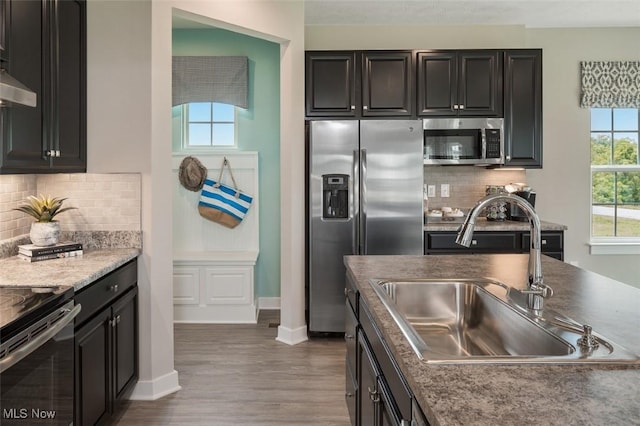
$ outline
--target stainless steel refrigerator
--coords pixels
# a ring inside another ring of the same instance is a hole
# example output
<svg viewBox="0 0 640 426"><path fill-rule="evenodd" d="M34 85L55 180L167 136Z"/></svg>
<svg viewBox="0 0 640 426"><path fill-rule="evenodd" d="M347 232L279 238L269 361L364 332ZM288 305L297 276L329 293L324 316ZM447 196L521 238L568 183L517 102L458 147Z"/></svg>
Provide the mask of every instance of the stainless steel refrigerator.
<svg viewBox="0 0 640 426"><path fill-rule="evenodd" d="M345 298L345 267L342 260L344 255L418 255L423 254L423 145L422 122L418 120L333 120L329 121L311 121L309 131L308 246L307 288L308 330L310 334L319 333L344 332Z"/></svg>

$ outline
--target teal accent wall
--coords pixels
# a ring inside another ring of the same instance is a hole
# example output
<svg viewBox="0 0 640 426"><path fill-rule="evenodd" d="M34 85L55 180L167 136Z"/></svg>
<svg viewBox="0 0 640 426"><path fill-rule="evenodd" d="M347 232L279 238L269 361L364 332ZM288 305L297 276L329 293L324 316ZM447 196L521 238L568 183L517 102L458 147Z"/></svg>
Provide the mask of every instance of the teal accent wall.
<svg viewBox="0 0 640 426"><path fill-rule="evenodd" d="M256 297L280 297L280 131L280 48L279 44L222 29L178 29L173 31L173 55L182 56L247 56L249 60L249 106L248 110L238 109L237 114L236 136L239 151L257 151L259 160L259 192L260 206L259 229L259 257L255 268ZM173 127L174 147L180 146L179 135ZM174 109L173 122L179 124L179 120Z"/></svg>

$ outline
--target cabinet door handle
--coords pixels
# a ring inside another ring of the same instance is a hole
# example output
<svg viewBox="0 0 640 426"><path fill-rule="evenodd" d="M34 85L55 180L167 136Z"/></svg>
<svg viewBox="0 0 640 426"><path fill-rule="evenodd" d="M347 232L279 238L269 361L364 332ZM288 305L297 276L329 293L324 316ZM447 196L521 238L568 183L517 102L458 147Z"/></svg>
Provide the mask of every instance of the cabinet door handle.
<svg viewBox="0 0 640 426"><path fill-rule="evenodd" d="M113 328L114 328L119 324L121 319L120 316L121 315L119 315L110 320L109 321L109 325Z"/></svg>
<svg viewBox="0 0 640 426"><path fill-rule="evenodd" d="M363 106L363 110L366 110L364 111L368 110L368 106Z"/></svg>
<svg viewBox="0 0 640 426"><path fill-rule="evenodd" d="M352 394L354 393L348 392L345 393L346 398L353 398L354 395Z"/></svg>
<svg viewBox="0 0 640 426"><path fill-rule="evenodd" d="M454 104L453 107L454 110L458 110L458 108L459 108L457 104Z"/></svg>
<svg viewBox="0 0 640 426"><path fill-rule="evenodd" d="M477 240L472 240L471 244L473 245L477 245Z"/></svg>
<svg viewBox="0 0 640 426"><path fill-rule="evenodd" d="M372 390L369 386L368 389L368 391L370 399L375 403L378 403L379 401L380 400L378 391L376 389Z"/></svg>
<svg viewBox="0 0 640 426"><path fill-rule="evenodd" d="M463 105L459 105L459 109L461 110L465 108L465 106Z"/></svg>
<svg viewBox="0 0 640 426"><path fill-rule="evenodd" d="M355 106L356 105L351 105L351 108L349 109L354 110L356 109Z"/></svg>
<svg viewBox="0 0 640 426"><path fill-rule="evenodd" d="M118 284L114 284L116 285L113 285L109 287L109 291L114 292L114 293L118 291Z"/></svg>
<svg viewBox="0 0 640 426"><path fill-rule="evenodd" d="M542 239L541 243L542 245L546 245L547 244L547 240L546 239Z"/></svg>
<svg viewBox="0 0 640 426"><path fill-rule="evenodd" d="M511 160L511 156L509 155L507 155L506 158L507 161L510 161Z"/></svg>
<svg viewBox="0 0 640 426"><path fill-rule="evenodd" d="M350 341L348 340L352 340L354 339L354 335L349 334L345 334L345 340Z"/></svg>

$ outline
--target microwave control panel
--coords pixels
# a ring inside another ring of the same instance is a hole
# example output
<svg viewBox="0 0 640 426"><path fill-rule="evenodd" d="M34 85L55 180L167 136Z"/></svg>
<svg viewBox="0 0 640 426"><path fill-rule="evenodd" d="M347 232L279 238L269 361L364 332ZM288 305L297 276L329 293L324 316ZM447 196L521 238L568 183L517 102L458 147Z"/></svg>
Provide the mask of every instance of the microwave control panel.
<svg viewBox="0 0 640 426"><path fill-rule="evenodd" d="M500 158L501 156L500 129L486 129L486 135L485 133L486 141L486 158Z"/></svg>

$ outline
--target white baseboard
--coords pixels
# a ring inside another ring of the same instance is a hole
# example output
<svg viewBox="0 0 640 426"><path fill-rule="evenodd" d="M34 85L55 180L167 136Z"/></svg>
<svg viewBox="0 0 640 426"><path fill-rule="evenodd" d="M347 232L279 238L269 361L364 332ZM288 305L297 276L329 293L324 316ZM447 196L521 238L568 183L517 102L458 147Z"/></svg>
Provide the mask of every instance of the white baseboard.
<svg viewBox="0 0 640 426"><path fill-rule="evenodd" d="M258 309L261 310L280 310L281 305L280 304L280 297L259 297L258 300Z"/></svg>
<svg viewBox="0 0 640 426"><path fill-rule="evenodd" d="M128 398L132 400L156 400L172 393L179 391L181 388L178 381L178 372L175 370L169 373L149 381L139 380Z"/></svg>
<svg viewBox="0 0 640 426"><path fill-rule="evenodd" d="M294 329L286 328L288 327L278 326L278 335L276 338L276 340L289 345L295 345L303 342L308 340L307 331L307 327L305 326Z"/></svg>

